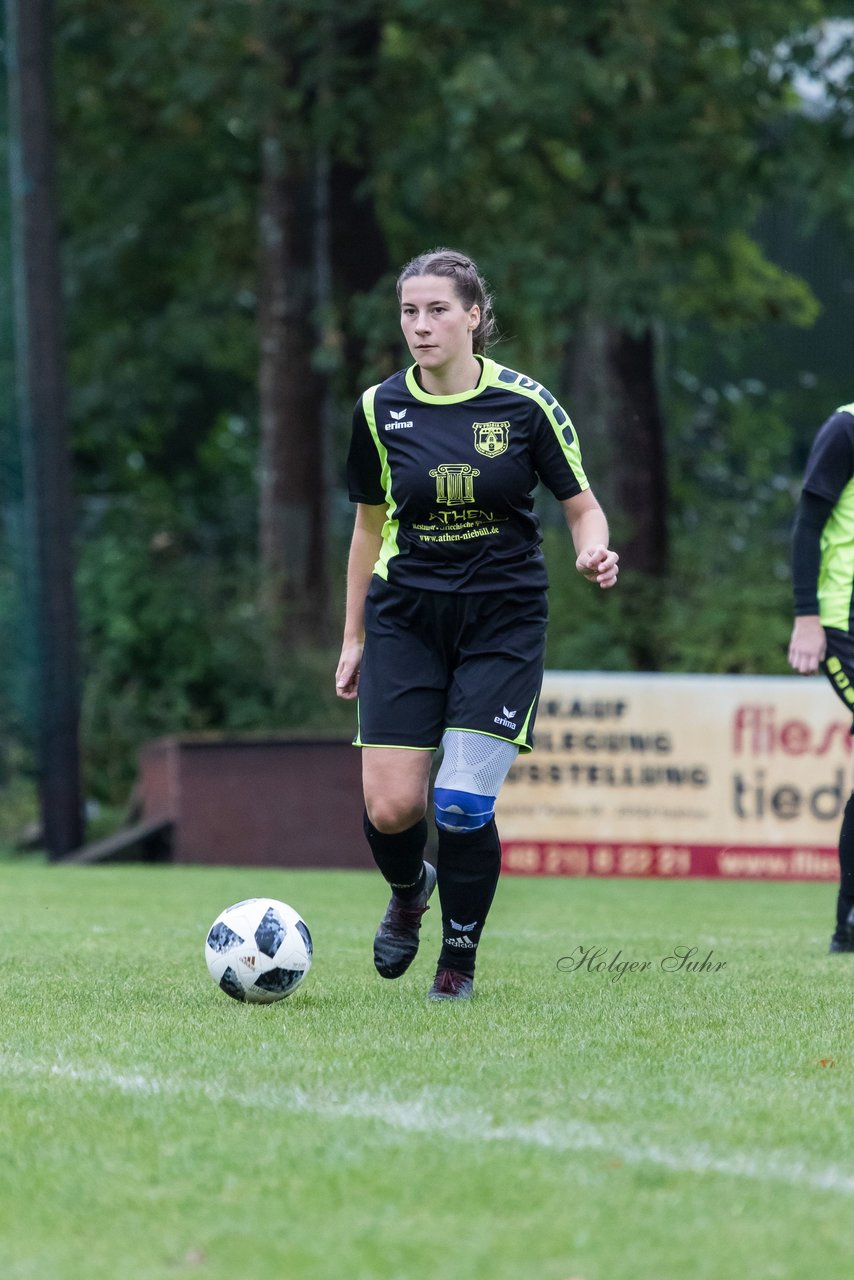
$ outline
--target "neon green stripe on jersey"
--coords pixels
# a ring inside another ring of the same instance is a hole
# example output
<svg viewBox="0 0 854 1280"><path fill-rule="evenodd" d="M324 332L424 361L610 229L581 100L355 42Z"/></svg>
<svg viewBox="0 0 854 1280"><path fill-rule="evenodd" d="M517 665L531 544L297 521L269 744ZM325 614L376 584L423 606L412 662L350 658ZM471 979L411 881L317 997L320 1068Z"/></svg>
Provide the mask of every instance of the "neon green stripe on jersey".
<svg viewBox="0 0 854 1280"><path fill-rule="evenodd" d="M388 563L399 551L397 537L400 522L392 516L396 504L392 494L392 482L387 450L379 435L376 422L375 398L379 383L364 392L362 402L366 420L381 461L381 481L385 494L387 513L382 532L382 544L379 558L374 567L374 573L386 580L388 579Z"/></svg>
<svg viewBox="0 0 854 1280"><path fill-rule="evenodd" d="M555 400L550 406L543 397L541 385L519 375L519 380L509 385L501 381L499 375L504 367L488 358L485 362L488 368L491 384L524 396L536 403L546 415L563 453L582 491L590 487L583 468L580 449L574 426L565 410ZM555 411L558 407L567 419L562 423L558 422ZM571 434L571 443L567 442L565 435L568 426Z"/></svg>
<svg viewBox="0 0 854 1280"><path fill-rule="evenodd" d="M824 626L849 631L850 615L854 577L854 479L851 479L842 491L822 531L821 538L821 564L818 582L819 616Z"/></svg>
<svg viewBox="0 0 854 1280"><path fill-rule="evenodd" d="M821 561L818 582L819 615L823 626L849 631L851 622L852 593L854 589L854 478L843 488L821 533ZM854 403L839 406L836 411L854 416Z"/></svg>

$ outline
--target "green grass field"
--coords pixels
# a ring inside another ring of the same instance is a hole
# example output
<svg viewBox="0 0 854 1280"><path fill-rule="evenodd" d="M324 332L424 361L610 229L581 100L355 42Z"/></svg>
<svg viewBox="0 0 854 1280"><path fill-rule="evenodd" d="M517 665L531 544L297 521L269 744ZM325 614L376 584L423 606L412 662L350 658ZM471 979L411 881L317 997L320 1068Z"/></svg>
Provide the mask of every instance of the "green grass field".
<svg viewBox="0 0 854 1280"><path fill-rule="evenodd" d="M404 979L384 983L372 970L370 940L386 901L380 877L361 873L135 867L67 868L0 862L2 1038L0 1042L0 1272L5 1280L231 1280L238 1276L316 1280L702 1280L848 1278L854 1267L852 956L827 957L832 889L807 885L503 879L480 953L476 998L469 1004L429 1004L425 998L439 941L438 910L426 916L422 952ZM315 966L298 992L277 1006L241 1006L211 983L201 954L208 925L227 903L256 894L282 898L300 909L315 935ZM557 966L579 946L605 948L604 961L651 961L635 973ZM659 964L678 945L695 946L722 970L665 972Z"/></svg>

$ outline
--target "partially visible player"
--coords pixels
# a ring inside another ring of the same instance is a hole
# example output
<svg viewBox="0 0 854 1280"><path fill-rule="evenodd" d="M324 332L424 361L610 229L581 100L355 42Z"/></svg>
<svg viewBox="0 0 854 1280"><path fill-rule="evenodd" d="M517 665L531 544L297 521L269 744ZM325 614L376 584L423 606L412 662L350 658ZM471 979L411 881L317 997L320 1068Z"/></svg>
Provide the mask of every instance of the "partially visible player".
<svg viewBox="0 0 854 1280"><path fill-rule="evenodd" d="M577 570L602 589L617 582L618 555L609 549L607 521L584 476L577 438L568 415L542 385L485 357L485 348L494 330L490 296L475 264L459 252L440 249L411 260L398 279L399 318L414 364L364 392L355 408L348 468L350 499L358 505L349 560L345 634L335 682L339 697L359 699L357 744L363 748L364 829L376 863L393 892L374 942L374 966L386 979L402 976L416 955L422 916L438 879L443 938L431 999L467 999L472 993L477 947L499 878L501 851L493 814L496 797L519 751L530 752L544 659L547 579L532 494L540 479L562 504L574 545ZM439 839L437 869L424 861L429 776L433 751L444 751L434 788L434 810Z"/></svg>
<svg viewBox="0 0 854 1280"><path fill-rule="evenodd" d="M821 668L848 709L854 715L854 403L839 407L818 431L809 455L793 529L792 558L795 616L788 654L790 664L798 672L809 676ZM839 838L840 881L837 899L836 925L830 943L830 953L854 953L854 792L847 801Z"/></svg>

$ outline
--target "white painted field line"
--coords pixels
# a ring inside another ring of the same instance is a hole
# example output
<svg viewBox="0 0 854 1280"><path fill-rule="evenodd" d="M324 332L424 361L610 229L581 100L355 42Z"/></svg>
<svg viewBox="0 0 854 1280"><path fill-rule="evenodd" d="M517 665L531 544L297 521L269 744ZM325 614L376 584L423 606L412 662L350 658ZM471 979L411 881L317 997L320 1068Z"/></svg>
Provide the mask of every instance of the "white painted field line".
<svg viewBox="0 0 854 1280"><path fill-rule="evenodd" d="M309 1114L328 1119L377 1121L394 1129L468 1141L532 1147L559 1152L598 1151L626 1164L651 1164L674 1172L742 1178L759 1182L778 1183L854 1195L854 1172L832 1165L819 1169L810 1166L799 1151L770 1150L761 1155L741 1153L719 1154L700 1144L690 1144L671 1150L657 1144L629 1141L607 1126L598 1127L582 1121L554 1118L531 1122L497 1122L485 1112L469 1108L452 1110L445 1102L454 1091L426 1090L411 1099L362 1092L337 1097L326 1091L315 1094L300 1088L231 1091L219 1083L191 1078L161 1078L150 1074L117 1072L108 1067L84 1067L62 1060L51 1063L0 1054L0 1080L46 1078L138 1096L173 1097L190 1096L246 1108Z"/></svg>

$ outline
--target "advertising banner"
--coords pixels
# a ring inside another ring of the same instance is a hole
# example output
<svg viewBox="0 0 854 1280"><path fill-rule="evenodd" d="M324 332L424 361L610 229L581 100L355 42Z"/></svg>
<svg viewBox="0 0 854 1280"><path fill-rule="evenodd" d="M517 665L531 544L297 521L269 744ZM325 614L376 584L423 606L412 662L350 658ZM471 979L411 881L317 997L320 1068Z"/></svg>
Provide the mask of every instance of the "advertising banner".
<svg viewBox="0 0 854 1280"><path fill-rule="evenodd" d="M671 877L698 876L755 879L835 881L838 877L837 838L850 788L850 718L824 678L546 672L537 721L534 752L517 758L496 806L505 871L524 874Z"/></svg>

